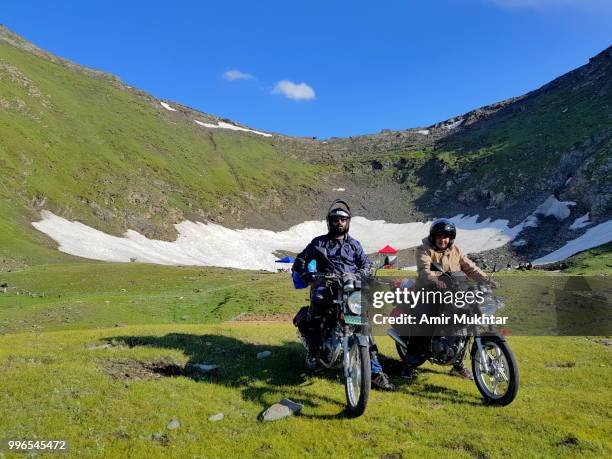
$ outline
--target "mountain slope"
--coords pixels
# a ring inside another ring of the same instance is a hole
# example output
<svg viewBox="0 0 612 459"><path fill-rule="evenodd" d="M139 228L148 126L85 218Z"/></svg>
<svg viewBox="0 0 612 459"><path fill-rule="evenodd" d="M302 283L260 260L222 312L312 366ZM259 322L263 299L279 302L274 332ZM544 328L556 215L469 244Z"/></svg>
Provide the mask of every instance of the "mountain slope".
<svg viewBox="0 0 612 459"><path fill-rule="evenodd" d="M506 205L522 201L525 193L545 195L552 193L574 199L591 210L591 216L595 218L609 215L612 203L609 176L606 172L612 168L612 48L608 48L585 65L514 101L495 113L473 123L468 122L463 130L443 139L438 149L448 159L450 174L467 170L473 172L465 180L450 187L454 191L460 191L463 204L484 198L493 206L507 200Z"/></svg>
<svg viewBox="0 0 612 459"><path fill-rule="evenodd" d="M187 218L217 219L234 214L229 223L240 221L240 212L260 213L280 199L298 199L300 191L310 188L315 176L322 167L308 164L279 153L270 143L253 134L238 134L219 129L204 129L180 112L174 113L163 108L158 102L111 79L94 77L68 66L47 60L0 41L0 159L4 173L2 195L14 199L21 205L35 209L45 207L117 234L130 227L149 235L170 237L173 232L171 224ZM199 116L200 121L209 121L207 117Z"/></svg>
<svg viewBox="0 0 612 459"><path fill-rule="evenodd" d="M173 224L186 219L218 221L226 226L282 229L305 220L320 218L326 203L338 194L349 199L358 214L373 219L403 222L461 213L509 219L514 225L524 219L550 194L577 202L571 217L589 212L594 223L611 218L612 120L612 47L606 50L581 67L528 94L487 106L428 127L382 132L378 134L322 140L240 131L240 124L168 101L159 101L147 93L128 86L112 75L80 66L43 51L7 29L0 26L0 165L4 171L0 187L0 220L6 230L0 254L11 260L53 260L57 255L44 249L54 245L28 226L43 209L117 235L131 228L146 236L170 240L176 236ZM573 218L562 223L545 220L523 250L535 255L555 248L574 235L568 228Z"/></svg>

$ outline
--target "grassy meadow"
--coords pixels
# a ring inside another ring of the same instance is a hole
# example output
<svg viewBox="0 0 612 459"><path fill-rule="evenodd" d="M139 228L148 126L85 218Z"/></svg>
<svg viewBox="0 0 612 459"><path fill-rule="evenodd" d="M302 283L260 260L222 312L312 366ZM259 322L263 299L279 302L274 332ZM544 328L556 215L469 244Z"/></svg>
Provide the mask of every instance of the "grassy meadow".
<svg viewBox="0 0 612 459"><path fill-rule="evenodd" d="M396 393L373 392L366 414L356 420L344 417L344 391L338 372L330 371L313 377L303 373L303 350L288 319L306 299L304 291L293 290L288 275L214 268L197 268L91 262L45 264L0 275L8 290L0 295L0 402L5 414L0 420L2 438L68 439L70 456L87 457L246 457L330 457L481 457L609 457L612 451L611 347L605 338L571 337L509 337L510 343L518 359L522 385L516 400L504 409L484 405L474 383L448 376L446 368L426 364L415 382L409 385L399 378L400 365L392 342L386 338L379 339L384 366L399 389ZM258 417L266 407L286 397L305 405L300 416L264 424ZM207 376L193 370L200 363L217 364L220 369ZM260 361L255 355L266 349L272 356ZM256 321L230 320L245 313ZM208 421L211 415L223 413L222 421ZM168 427L174 418L181 424L176 430Z"/></svg>

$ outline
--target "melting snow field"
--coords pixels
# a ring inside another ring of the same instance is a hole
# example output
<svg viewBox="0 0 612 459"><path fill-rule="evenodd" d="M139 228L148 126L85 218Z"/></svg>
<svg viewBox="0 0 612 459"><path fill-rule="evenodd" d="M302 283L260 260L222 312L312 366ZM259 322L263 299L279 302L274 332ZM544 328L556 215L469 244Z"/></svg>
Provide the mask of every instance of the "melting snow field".
<svg viewBox="0 0 612 459"><path fill-rule="evenodd" d="M589 229L581 236L568 242L560 248L543 257L537 259L533 261L533 265L541 265L561 261L577 253L606 243L612 241L612 219Z"/></svg>
<svg viewBox="0 0 612 459"><path fill-rule="evenodd" d="M275 270L275 251L280 250L299 252L315 237L327 232L325 221L307 221L280 232L258 229L232 230L217 224L186 221L175 225L179 237L173 242L149 239L135 231L129 229L122 237L112 236L78 222L72 222L47 211L43 211L41 221L31 223L36 228L49 236L57 242L61 251L81 257L106 261L125 262L134 261L170 265L196 265L254 269ZM371 220L361 217L353 217L351 224L351 234L361 242L367 253L373 253L388 244L398 249L403 249L418 246L427 234L430 222L419 222L395 224L379 220ZM509 229L507 220L485 220L478 222L478 216L458 216L451 218L459 228L457 241L468 254L502 246L513 239L522 228L522 224Z"/></svg>
<svg viewBox="0 0 612 459"><path fill-rule="evenodd" d="M42 220L31 224L56 241L60 251L85 258L107 261L126 262L134 261L168 265L191 265L228 267L244 269L260 269L274 271L276 267L274 252L281 250L299 253L315 236L327 233L325 221L307 221L283 231L276 232L262 229L249 229L233 230L217 224L186 221L175 225L179 237L173 242L149 239L135 231L129 230L121 237L113 236L78 222L72 222L47 211L41 211ZM400 250L418 246L427 234L431 222L416 222L397 224L355 216L351 223L351 234L360 241L367 253L373 253L388 244ZM457 242L466 253L475 253L500 247L514 240L525 227L532 226L531 216L516 226L509 228L507 220L485 220L478 222L478 216L465 216L460 214L450 219L458 226ZM589 229L581 236L569 242L559 249L534 261L533 264L539 265L560 261L577 253L612 241L612 219ZM566 213L558 208L564 208L568 203L563 203L550 214L557 217ZM525 240L517 239L513 245L521 246Z"/></svg>

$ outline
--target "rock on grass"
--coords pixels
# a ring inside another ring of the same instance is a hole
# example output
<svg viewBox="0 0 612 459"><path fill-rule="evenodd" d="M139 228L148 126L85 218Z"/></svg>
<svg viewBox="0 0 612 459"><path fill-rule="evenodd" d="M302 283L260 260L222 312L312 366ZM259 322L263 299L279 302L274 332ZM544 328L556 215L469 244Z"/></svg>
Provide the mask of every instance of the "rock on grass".
<svg viewBox="0 0 612 459"><path fill-rule="evenodd" d="M261 416L261 421L273 421L281 419L298 413L302 410L303 405L294 402L289 399L284 398L279 402L274 404L264 411Z"/></svg>
<svg viewBox="0 0 612 459"><path fill-rule="evenodd" d="M220 365L212 364L208 364L204 363L206 364L195 364L194 363L193 368L199 372L203 373L207 373L212 372L218 370L219 366Z"/></svg>
<svg viewBox="0 0 612 459"><path fill-rule="evenodd" d="M167 428L169 430L175 430L180 428L180 423L178 419L176 418L174 418L168 423Z"/></svg>

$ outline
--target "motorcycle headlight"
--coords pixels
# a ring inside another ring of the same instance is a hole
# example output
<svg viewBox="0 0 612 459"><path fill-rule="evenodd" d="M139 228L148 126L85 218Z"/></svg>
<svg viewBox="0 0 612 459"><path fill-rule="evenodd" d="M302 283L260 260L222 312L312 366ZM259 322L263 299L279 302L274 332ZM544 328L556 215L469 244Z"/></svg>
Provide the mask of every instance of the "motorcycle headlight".
<svg viewBox="0 0 612 459"><path fill-rule="evenodd" d="M362 310L361 301L361 291L355 291L349 295L347 301L347 305L352 314L361 315Z"/></svg>

